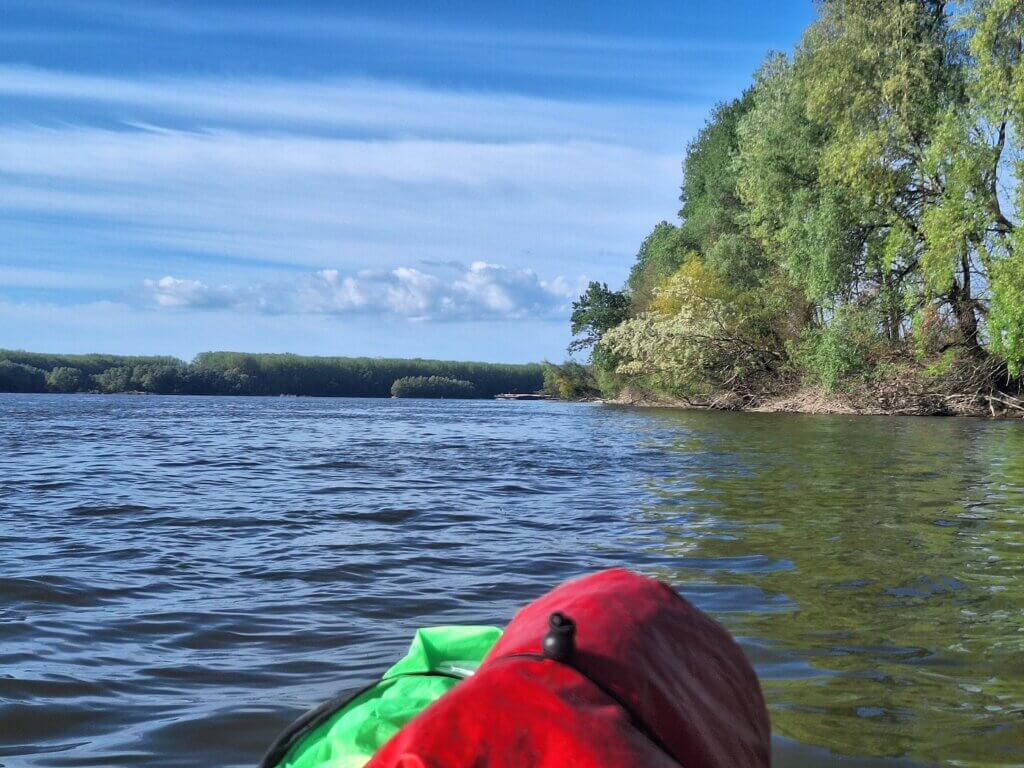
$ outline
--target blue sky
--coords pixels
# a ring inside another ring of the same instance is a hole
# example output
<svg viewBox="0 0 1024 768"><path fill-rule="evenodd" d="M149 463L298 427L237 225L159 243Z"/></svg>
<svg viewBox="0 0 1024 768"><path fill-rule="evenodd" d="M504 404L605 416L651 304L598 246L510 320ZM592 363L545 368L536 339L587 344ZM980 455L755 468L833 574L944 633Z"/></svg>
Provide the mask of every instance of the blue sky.
<svg viewBox="0 0 1024 768"><path fill-rule="evenodd" d="M790 50L814 12L810 2L511 3L316 2L160 2L0 0L0 346L44 351L193 354L210 349L520 361L564 357L571 299L590 278L621 285L640 241L657 221L675 218L682 154L714 103L739 94L768 50Z"/></svg>

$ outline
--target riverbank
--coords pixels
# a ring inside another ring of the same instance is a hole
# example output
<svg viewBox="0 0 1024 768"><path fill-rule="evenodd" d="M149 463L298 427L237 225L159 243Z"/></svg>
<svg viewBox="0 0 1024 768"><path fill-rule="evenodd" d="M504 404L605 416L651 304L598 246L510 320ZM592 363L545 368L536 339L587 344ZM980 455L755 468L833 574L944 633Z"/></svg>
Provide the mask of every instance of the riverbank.
<svg viewBox="0 0 1024 768"><path fill-rule="evenodd" d="M725 393L702 399L676 397L628 385L614 398L602 401L610 404L641 407L742 411L746 412L908 416L955 416L985 418L1024 418L1024 400L999 392L990 394L929 392L883 397L877 391L873 393L863 390L829 391L819 386L800 386L787 391L754 398L743 398L735 393Z"/></svg>

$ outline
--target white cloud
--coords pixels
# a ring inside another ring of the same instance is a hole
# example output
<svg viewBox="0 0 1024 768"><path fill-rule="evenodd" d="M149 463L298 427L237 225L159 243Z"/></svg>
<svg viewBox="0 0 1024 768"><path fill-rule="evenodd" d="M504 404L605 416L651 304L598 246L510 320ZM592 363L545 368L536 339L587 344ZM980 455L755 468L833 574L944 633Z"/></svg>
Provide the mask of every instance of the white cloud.
<svg viewBox="0 0 1024 768"><path fill-rule="evenodd" d="M194 307L210 307L225 306L235 302L232 293L229 289L215 290L197 280L185 280L167 276L156 280L145 280L144 287L157 306L167 308Z"/></svg>
<svg viewBox="0 0 1024 768"><path fill-rule="evenodd" d="M366 270L345 276L335 269L325 269L296 280L242 286L211 286L201 281L170 276L143 281L143 295L149 304L160 309L194 310L201 309L227 309L266 314L318 314L331 315L384 314L416 320L536 320L564 316L571 300L582 288L583 278L574 282L562 277L549 281L542 280L532 271L476 261L455 276L446 278L410 267L400 267L384 272Z"/></svg>
<svg viewBox="0 0 1024 768"><path fill-rule="evenodd" d="M0 67L0 98L49 105L45 125L0 115L0 204L10 236L0 241L0 297L28 296L83 307L82 300L116 299L132 319L167 334L199 324L189 343L194 351L218 344L252 348L272 337L289 349L285 329L313 327L330 339L329 327L361 327L345 344L374 340L387 349L386 327L416 328L409 320L440 321L429 334L457 349L456 325L468 340L474 320L511 320L509 335L538 327L553 349L562 348L570 299L582 288L572 276L585 273L613 283L623 278L638 244L656 221L672 216L677 203L680 146L702 118L697 108L634 104L584 103L489 93L434 90L381 82L118 78ZM10 344L51 348L29 324L8 325ZM43 327L55 338L71 338L71 322ZM476 330L488 351L499 332ZM262 335L245 345L246 320ZM238 335L216 335L220 322ZM39 303L39 313L57 316Z"/></svg>

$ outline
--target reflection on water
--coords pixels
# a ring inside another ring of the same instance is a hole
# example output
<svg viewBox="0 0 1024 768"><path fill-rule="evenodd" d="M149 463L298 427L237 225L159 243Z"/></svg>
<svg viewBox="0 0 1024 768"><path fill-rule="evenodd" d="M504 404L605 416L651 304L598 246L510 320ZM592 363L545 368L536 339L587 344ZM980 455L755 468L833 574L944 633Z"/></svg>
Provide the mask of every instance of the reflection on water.
<svg viewBox="0 0 1024 768"><path fill-rule="evenodd" d="M652 501L643 507L642 517L664 530L656 551L679 560L656 571L688 591L717 595L720 619L742 638L758 664L776 732L801 743L824 745L844 755L909 757L924 762L1023 763L1024 755L1024 430L1020 425L961 420L788 417L688 413L651 415L659 430L650 440L667 440L680 456L678 471L652 481ZM734 603L727 609L721 601L726 593Z"/></svg>
<svg viewBox="0 0 1024 768"><path fill-rule="evenodd" d="M0 395L0 766L251 766L278 730L305 708L367 679L392 662L416 626L437 623L504 623L517 607L570 576L619 563L667 579L733 630L756 665L771 707L778 766L1024 765L1024 424L975 421L698 413L536 403Z"/></svg>

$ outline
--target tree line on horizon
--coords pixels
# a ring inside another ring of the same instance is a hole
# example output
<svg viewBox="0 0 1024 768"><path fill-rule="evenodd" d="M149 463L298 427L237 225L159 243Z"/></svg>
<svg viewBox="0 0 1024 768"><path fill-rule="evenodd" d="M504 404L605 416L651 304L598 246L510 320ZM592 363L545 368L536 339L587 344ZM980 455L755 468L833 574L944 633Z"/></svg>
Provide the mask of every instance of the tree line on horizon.
<svg viewBox="0 0 1024 768"><path fill-rule="evenodd" d="M44 354L0 349L0 392L79 392L214 395L265 395L390 397L396 381L413 378L455 381L459 392L465 393L467 383L475 396L484 398L507 392L524 393L538 391L544 382L540 364L503 364L414 359L318 357L283 354L257 354L226 352L208 352L197 355L189 364L174 357L153 356L81 355Z"/></svg>
<svg viewBox="0 0 1024 768"><path fill-rule="evenodd" d="M925 391L936 388L1017 391L1024 366L1024 244L1019 224L1024 204L1024 4L1016 0L823 0L793 54L770 53L744 94L717 107L685 153L678 223L660 222L642 243L625 286L619 291L594 281L574 305L570 351L590 350L590 367L552 366L549 383L567 390L613 392L628 384L690 398L712 398L727 392L741 405L787 386L810 383L832 390L894 385Z"/></svg>

